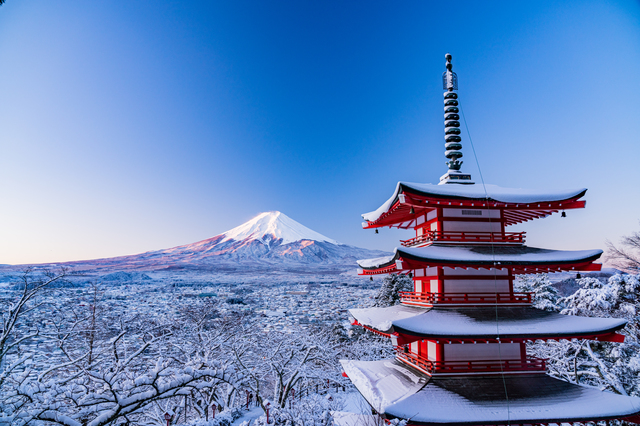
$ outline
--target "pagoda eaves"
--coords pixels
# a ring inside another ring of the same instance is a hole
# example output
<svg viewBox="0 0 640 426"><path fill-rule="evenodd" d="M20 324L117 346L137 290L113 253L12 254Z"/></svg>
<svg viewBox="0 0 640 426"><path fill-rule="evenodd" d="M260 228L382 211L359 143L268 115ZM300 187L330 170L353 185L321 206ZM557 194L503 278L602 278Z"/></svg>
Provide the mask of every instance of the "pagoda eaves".
<svg viewBox="0 0 640 426"><path fill-rule="evenodd" d="M530 307L505 306L453 308L435 308L425 309L411 306L397 305L384 308L350 309L350 313L359 324L391 336L395 333L401 334L405 343L424 339L437 341L441 340L446 343L450 341L488 341L497 340L504 341L551 340L581 338L605 341L614 341L625 336L612 334L622 329L627 323L625 319L605 318L589 318L567 315L535 309Z"/></svg>
<svg viewBox="0 0 640 426"><path fill-rule="evenodd" d="M602 250L562 251L536 248L525 246L452 246L430 245L425 247L411 248L396 248L395 253L391 256L358 261L360 275L373 275L424 269L441 266L480 269L506 268L517 274L568 271L599 271L602 265L592 263L602 255Z"/></svg>
<svg viewBox="0 0 640 426"><path fill-rule="evenodd" d="M559 211L585 207L587 202L578 200L586 194L586 188L548 192L501 187L489 184L445 185L438 185L402 182L398 182L393 195L381 206L376 210L362 215L365 222L361 225L366 229L384 227L412 228L420 225L419 218L436 209L462 207L466 208L503 210L505 225L511 225L538 218L542 218Z"/></svg>

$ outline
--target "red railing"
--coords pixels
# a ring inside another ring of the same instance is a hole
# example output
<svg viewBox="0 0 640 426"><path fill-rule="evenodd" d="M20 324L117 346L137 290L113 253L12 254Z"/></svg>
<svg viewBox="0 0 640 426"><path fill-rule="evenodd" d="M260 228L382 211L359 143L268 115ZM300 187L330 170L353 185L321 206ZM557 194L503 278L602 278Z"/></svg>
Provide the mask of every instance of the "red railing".
<svg viewBox="0 0 640 426"><path fill-rule="evenodd" d="M413 305L459 304L496 304L531 304L532 299L531 293L434 293L424 292L420 293L414 292L399 292L402 304Z"/></svg>
<svg viewBox="0 0 640 426"><path fill-rule="evenodd" d="M404 348L398 347L396 351L398 359L431 375L436 374L477 373L496 373L522 371L523 372L546 371L546 363L544 359L529 356L525 359L507 360L455 361L431 361L410 352L405 352Z"/></svg>
<svg viewBox="0 0 640 426"><path fill-rule="evenodd" d="M509 233L495 232L463 232L441 231L430 231L426 230L425 234L406 240L401 240L401 244L406 247L409 247L435 241L459 242L480 243L524 243L525 239L525 232L513 232Z"/></svg>

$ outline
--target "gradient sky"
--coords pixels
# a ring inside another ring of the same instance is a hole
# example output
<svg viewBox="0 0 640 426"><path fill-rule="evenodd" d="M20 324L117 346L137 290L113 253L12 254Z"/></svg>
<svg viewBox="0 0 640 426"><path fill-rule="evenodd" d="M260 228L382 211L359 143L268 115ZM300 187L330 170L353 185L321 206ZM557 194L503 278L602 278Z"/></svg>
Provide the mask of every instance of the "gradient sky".
<svg viewBox="0 0 640 426"><path fill-rule="evenodd" d="M425 1L128 1L124 2L7 0L0 8L0 263L53 262L125 255L190 243L224 232L263 211L278 210L322 234L351 245L391 250L409 231L382 230L380 234L362 230L360 214L375 209L390 196L398 180L436 183L445 170L441 81L445 53L450 52L459 78L459 93L485 182L503 186L545 189L588 187L587 208L518 226L512 230L527 230L530 245L562 249L604 248L604 243L640 228L640 4L636 1L429 2ZM478 169L465 131L463 135L464 167L479 182Z"/></svg>

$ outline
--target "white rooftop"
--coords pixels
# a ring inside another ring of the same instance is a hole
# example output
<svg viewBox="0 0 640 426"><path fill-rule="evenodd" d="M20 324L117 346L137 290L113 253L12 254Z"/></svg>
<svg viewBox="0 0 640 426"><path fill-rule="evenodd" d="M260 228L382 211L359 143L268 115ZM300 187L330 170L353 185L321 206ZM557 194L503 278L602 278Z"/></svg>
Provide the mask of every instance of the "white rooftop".
<svg viewBox="0 0 640 426"><path fill-rule="evenodd" d="M628 323L625 319L581 317L540 310L532 307L475 307L453 308L426 308L397 305L392 307L378 308L350 309L350 314L361 324L386 333L395 332L428 338L461 338L477 339L512 338L535 338L588 336L607 334L623 328Z"/></svg>
<svg viewBox="0 0 640 426"><path fill-rule="evenodd" d="M478 263L493 265L494 262L498 262L503 266L513 263L518 265L558 263L569 263L596 259L602 254L602 250L590 250L568 251L535 248L526 246L444 246L435 244L426 247L408 248L396 248L394 255L370 259L358 260L357 262L360 267L366 269L374 269L391 264L401 257L405 257L427 262L431 261L436 262L467 263L471 264Z"/></svg>
<svg viewBox="0 0 640 426"><path fill-rule="evenodd" d="M560 201L583 195L587 190L586 188L563 190L542 191L517 188L505 188L489 184L452 184L440 185L405 182L398 182L393 195L381 206L373 212L362 214L363 219L367 221L375 221L393 205L398 198L398 194L402 193L404 189L428 196L444 198L455 198L485 200L506 203L536 203Z"/></svg>
<svg viewBox="0 0 640 426"><path fill-rule="evenodd" d="M390 418L409 419L410 422L434 425L541 423L579 422L589 420L621 418L637 415L640 411L640 398L619 395L584 386L572 384L540 374L497 377L451 378L429 378L395 360L377 361L341 361L343 368L356 387L374 409Z"/></svg>

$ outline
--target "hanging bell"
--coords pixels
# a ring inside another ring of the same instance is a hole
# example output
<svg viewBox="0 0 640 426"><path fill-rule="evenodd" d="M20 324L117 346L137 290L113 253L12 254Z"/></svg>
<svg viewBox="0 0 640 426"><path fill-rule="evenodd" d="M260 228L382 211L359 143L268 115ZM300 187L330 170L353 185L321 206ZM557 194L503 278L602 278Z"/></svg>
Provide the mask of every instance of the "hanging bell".
<svg viewBox="0 0 640 426"><path fill-rule="evenodd" d="M412 205L410 208L410 214L413 214L411 215L415 214L415 211Z"/></svg>
<svg viewBox="0 0 640 426"><path fill-rule="evenodd" d="M373 277L371 275L370 277L370 281L373 281Z"/></svg>
<svg viewBox="0 0 640 426"><path fill-rule="evenodd" d="M410 271L408 274L409 278L413 278L413 275Z"/></svg>
<svg viewBox="0 0 640 426"><path fill-rule="evenodd" d="M378 234L379 233L378 229L375 229L375 234Z"/></svg>
<svg viewBox="0 0 640 426"><path fill-rule="evenodd" d="M576 279L580 279L581 278L581 274L579 273L576 274Z"/></svg>
<svg viewBox="0 0 640 426"><path fill-rule="evenodd" d="M563 217L566 217L566 212L564 211L562 211L561 216L561 217L565 218Z"/></svg>

